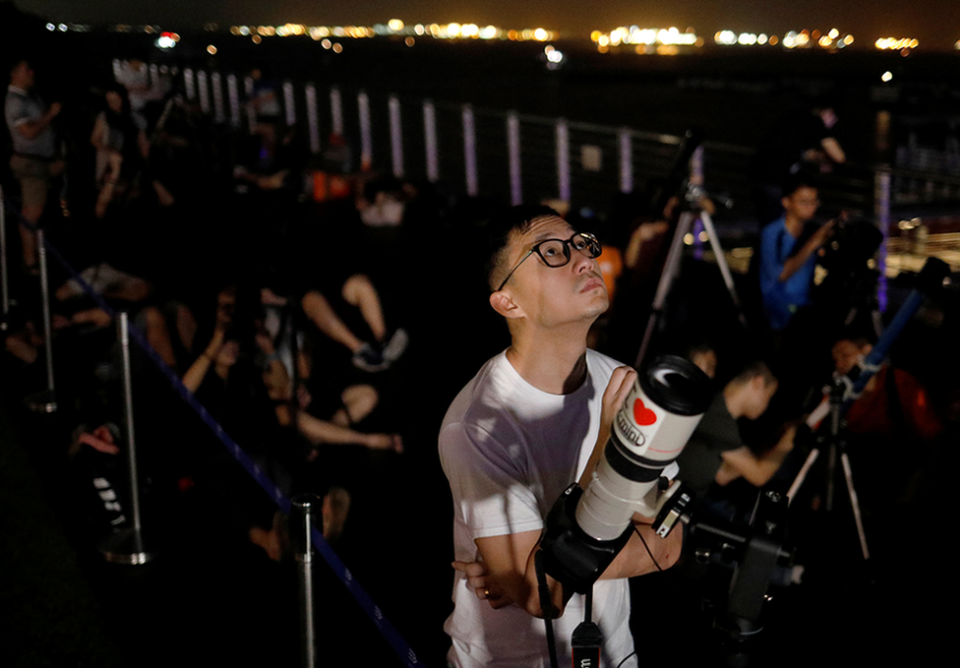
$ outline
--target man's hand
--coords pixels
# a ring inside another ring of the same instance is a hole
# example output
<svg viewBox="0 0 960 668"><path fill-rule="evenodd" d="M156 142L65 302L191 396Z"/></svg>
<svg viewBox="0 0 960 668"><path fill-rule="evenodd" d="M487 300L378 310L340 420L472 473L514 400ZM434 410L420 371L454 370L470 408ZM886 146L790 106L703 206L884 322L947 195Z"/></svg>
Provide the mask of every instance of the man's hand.
<svg viewBox="0 0 960 668"><path fill-rule="evenodd" d="M89 445L98 451L107 454L114 455L119 454L120 450L115 443L113 436L109 428L104 425L97 428L92 433L82 432L77 440L81 443Z"/></svg>
<svg viewBox="0 0 960 668"><path fill-rule="evenodd" d="M452 567L466 576L467 587L473 589L479 600L486 600L493 609L499 609L511 604L512 600L499 585L496 580L489 572L483 562L473 562L453 561Z"/></svg>
<svg viewBox="0 0 960 668"><path fill-rule="evenodd" d="M401 436L396 434L372 433L374 434L364 434L361 444L368 448L376 450L391 450L399 454L403 453L403 445Z"/></svg>
<svg viewBox="0 0 960 668"><path fill-rule="evenodd" d="M797 424L791 422L785 429L774 450L779 453L786 454L790 452L794 449L794 445L797 428Z"/></svg>
<svg viewBox="0 0 960 668"><path fill-rule="evenodd" d="M602 457L603 450L609 437L613 420L618 412L637 379L637 373L632 367L622 366L615 369L603 395L600 428L598 439L587 465L579 481L580 486L585 489L597 465Z"/></svg>
<svg viewBox="0 0 960 668"><path fill-rule="evenodd" d="M821 247L832 235L837 219L829 221L815 231L811 237L810 242L809 242L815 249Z"/></svg>

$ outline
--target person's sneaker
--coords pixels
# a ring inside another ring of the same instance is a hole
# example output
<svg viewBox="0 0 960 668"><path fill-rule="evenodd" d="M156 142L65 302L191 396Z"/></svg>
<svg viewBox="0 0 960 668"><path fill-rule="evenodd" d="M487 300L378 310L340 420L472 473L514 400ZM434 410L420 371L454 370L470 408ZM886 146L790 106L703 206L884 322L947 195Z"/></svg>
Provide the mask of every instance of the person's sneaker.
<svg viewBox="0 0 960 668"><path fill-rule="evenodd" d="M383 355L367 343L364 343L362 347L353 355L352 362L354 366L364 371L373 372L381 371L389 367L389 362L384 359Z"/></svg>
<svg viewBox="0 0 960 668"><path fill-rule="evenodd" d="M382 356L389 364L400 358L405 351L409 340L408 336L404 329L398 328L383 346L382 351Z"/></svg>

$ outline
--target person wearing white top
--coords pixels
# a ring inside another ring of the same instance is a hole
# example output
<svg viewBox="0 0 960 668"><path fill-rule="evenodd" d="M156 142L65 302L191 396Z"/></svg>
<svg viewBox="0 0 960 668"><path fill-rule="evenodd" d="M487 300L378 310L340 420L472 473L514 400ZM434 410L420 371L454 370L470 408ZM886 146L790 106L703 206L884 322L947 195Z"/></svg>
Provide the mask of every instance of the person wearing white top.
<svg viewBox="0 0 960 668"><path fill-rule="evenodd" d="M548 666L549 658L534 562L547 512L569 483L588 479L608 438L611 421L636 379L636 371L586 348L589 326L610 304L597 260L601 247L592 235L579 233L547 207L517 207L503 221L489 267L490 305L508 321L512 346L488 362L453 402L444 419L439 438L440 461L450 483L454 506L455 574L453 592L455 608L444 627L453 642L447 661L458 668ZM651 552L635 534L594 586L593 618L603 631L603 665L637 666L629 626L629 592L626 578L673 565L679 555L682 537L675 531L666 540L655 537L646 519L633 518ZM554 622L559 662L569 662L571 630L583 619L583 599L548 576L549 599L564 614Z"/></svg>

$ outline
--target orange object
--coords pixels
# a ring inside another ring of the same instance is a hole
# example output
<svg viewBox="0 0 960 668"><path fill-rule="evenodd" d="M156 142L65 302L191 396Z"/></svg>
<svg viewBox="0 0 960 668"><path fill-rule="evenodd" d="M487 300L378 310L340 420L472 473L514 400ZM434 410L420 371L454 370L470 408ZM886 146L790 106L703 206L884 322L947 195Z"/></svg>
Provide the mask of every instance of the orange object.
<svg viewBox="0 0 960 668"><path fill-rule="evenodd" d="M313 179L313 198L315 202L320 202L332 200L344 199L351 196L352 192L351 182L348 177L337 174L331 174L317 170L312 173Z"/></svg>
<svg viewBox="0 0 960 668"><path fill-rule="evenodd" d="M617 280L623 272L623 261L621 252L618 248L611 246L604 246L601 254L597 259L610 300L613 301Z"/></svg>

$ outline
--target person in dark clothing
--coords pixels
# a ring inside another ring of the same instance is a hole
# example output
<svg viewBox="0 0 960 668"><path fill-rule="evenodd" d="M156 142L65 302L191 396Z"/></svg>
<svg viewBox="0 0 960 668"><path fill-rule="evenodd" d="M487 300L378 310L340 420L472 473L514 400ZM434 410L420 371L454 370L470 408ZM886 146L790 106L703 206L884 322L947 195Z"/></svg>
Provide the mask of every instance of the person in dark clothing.
<svg viewBox="0 0 960 668"><path fill-rule="evenodd" d="M789 427L774 448L760 456L744 443L736 420L742 418L754 420L765 412L778 386L778 382L764 361L757 361L748 365L724 387L707 410L678 460L680 471L679 478L696 494L698 506L728 513L724 504L712 504L715 485L724 486L741 477L753 486L762 487L773 477L793 447L795 427Z"/></svg>

